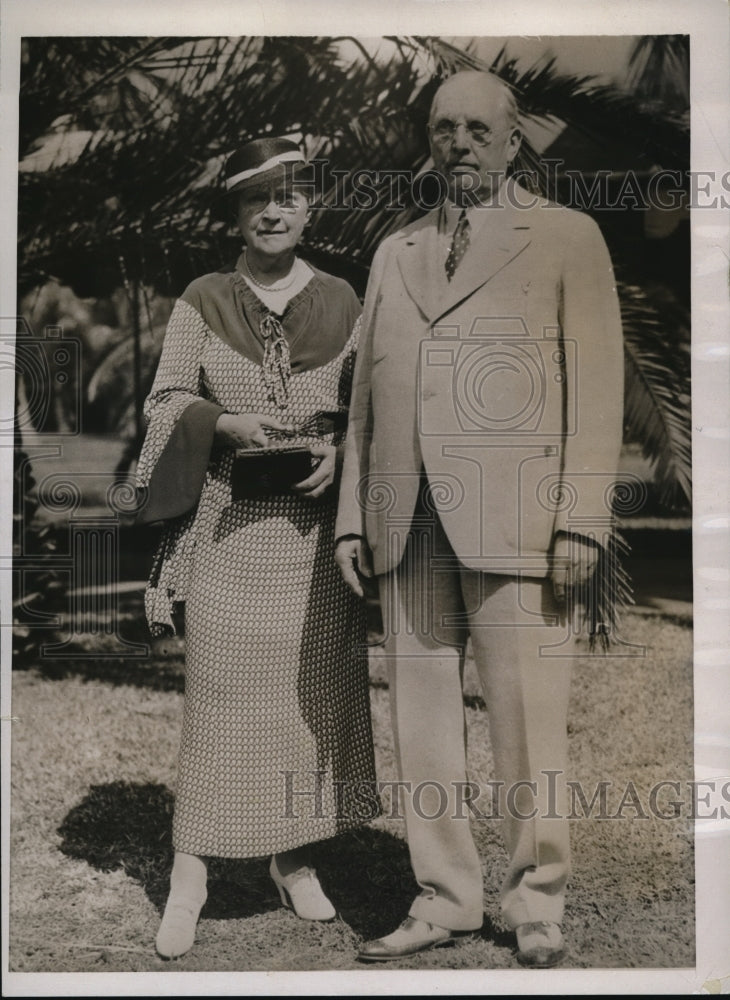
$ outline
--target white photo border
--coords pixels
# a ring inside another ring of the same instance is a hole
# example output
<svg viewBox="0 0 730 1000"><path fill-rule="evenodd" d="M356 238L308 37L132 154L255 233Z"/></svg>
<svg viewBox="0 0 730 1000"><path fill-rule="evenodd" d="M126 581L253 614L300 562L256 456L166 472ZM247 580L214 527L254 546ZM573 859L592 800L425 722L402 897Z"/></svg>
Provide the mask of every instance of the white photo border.
<svg viewBox="0 0 730 1000"><path fill-rule="evenodd" d="M3 224L0 251L0 317L16 315L16 262L19 39L28 35L183 35L379 35L413 34L495 36L686 34L691 35L691 170L714 172L706 198L729 196L718 180L730 170L730 91L728 9L725 0L609 0L587 3L583 0L514 0L502 8L473 0L356 0L347 3L319 0L210 0L128 0L123 4L98 0L4 0L1 13L0 109L3 121L1 174ZM372 971L271 973L8 973L8 872L11 702L10 697L11 573L0 572L2 680L2 928L3 993L7 996L191 995L196 996L260 995L475 994L527 995L696 993L730 991L730 956L725 949L730 931L730 823L696 821L696 967L692 969L601 969L540 971L500 970L421 972ZM719 782L730 775L730 689L728 615L730 456L729 441L730 359L728 276L730 213L720 204L692 211L692 327L694 516L693 521L695 641L695 780ZM0 485L0 568L8 570L12 513L12 448L2 447ZM12 368L0 367L0 408L9 415L14 395Z"/></svg>

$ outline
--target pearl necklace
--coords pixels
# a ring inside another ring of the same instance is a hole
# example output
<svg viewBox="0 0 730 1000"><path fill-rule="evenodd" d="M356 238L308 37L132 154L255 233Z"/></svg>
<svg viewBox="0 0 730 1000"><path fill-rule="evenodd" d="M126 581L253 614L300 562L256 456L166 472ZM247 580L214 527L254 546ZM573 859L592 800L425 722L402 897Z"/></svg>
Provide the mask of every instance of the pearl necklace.
<svg viewBox="0 0 730 1000"><path fill-rule="evenodd" d="M292 286L297 277L295 264L293 264L289 275L269 285L263 283L256 279L252 273L247 258L246 252L244 249L243 260L247 275L251 282L259 288L265 291L272 292L276 292L285 290Z"/></svg>

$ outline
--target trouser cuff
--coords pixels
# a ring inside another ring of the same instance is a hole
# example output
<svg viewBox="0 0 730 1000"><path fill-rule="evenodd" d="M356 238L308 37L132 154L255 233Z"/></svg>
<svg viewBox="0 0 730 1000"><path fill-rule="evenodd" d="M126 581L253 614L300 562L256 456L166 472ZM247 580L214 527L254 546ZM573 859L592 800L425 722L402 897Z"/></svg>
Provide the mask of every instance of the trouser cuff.
<svg viewBox="0 0 730 1000"><path fill-rule="evenodd" d="M466 909L438 896L429 897L422 895L415 898L408 914L415 918L449 930L460 931L468 931L479 930L483 923L483 908Z"/></svg>

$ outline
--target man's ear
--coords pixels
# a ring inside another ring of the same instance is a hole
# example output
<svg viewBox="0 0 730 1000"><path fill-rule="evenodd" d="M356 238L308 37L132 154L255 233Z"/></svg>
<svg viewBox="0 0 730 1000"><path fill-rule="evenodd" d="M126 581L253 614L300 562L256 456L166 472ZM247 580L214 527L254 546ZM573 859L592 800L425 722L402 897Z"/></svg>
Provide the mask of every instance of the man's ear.
<svg viewBox="0 0 730 1000"><path fill-rule="evenodd" d="M520 148L523 136L521 130L517 127L512 129L508 142L508 161L512 162Z"/></svg>

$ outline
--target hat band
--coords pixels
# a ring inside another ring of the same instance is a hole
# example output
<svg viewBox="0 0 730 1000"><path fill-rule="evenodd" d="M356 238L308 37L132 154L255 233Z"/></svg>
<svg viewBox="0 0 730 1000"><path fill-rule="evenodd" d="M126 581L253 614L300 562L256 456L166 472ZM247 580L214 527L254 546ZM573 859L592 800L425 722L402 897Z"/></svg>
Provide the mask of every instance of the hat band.
<svg viewBox="0 0 730 1000"><path fill-rule="evenodd" d="M305 162L303 154L298 151L293 151L280 154L265 161L261 164L253 168L242 171L225 180L225 184L227 191L240 182L249 178L265 172L280 164L291 162Z"/></svg>

